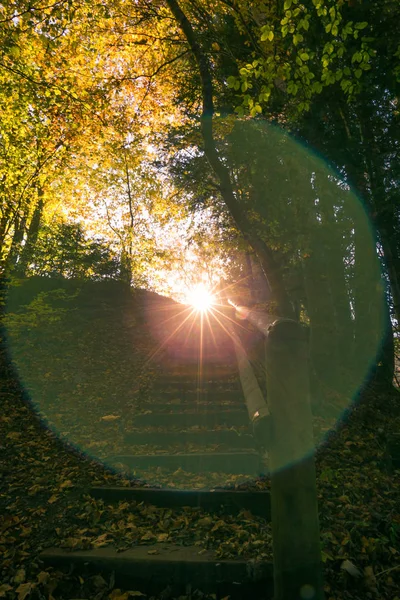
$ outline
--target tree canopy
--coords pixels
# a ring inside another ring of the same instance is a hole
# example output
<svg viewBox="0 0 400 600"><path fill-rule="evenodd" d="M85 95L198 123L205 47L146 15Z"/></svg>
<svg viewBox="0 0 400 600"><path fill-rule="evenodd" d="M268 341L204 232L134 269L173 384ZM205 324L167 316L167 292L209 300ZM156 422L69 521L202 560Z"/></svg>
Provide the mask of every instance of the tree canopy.
<svg viewBox="0 0 400 600"><path fill-rule="evenodd" d="M7 1L0 6L0 224L1 258L4 272L25 275L39 273L123 278L131 283L173 293L178 271L188 282L200 276L247 282L251 300L272 302L279 313L311 320L316 357L332 336L327 317L334 315L337 356L343 347L368 347L365 338L366 323L378 338L390 323L389 312L400 321L400 240L398 186L400 48L396 26L400 10L396 1L290 0L275 2L184 0L84 2L69 0L49 4ZM66 256L77 263L70 270Z"/></svg>

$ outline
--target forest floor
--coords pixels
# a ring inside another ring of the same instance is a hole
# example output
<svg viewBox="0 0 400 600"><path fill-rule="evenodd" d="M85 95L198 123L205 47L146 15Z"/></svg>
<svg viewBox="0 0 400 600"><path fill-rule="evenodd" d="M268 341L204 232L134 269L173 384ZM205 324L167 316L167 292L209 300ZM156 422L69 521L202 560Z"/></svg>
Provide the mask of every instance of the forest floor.
<svg viewBox="0 0 400 600"><path fill-rule="evenodd" d="M116 473L103 464L100 456L115 452L121 439L119 400L149 394L155 374L147 360L149 334L136 318L134 352L130 341L121 336L128 322L133 323L135 315L127 311L121 324L120 313L126 309L125 300L103 297L100 310L98 301L89 300L86 313L71 320L71 299L55 294L65 322L57 321L54 305L38 302L28 319L15 316L10 328L20 335L23 327L25 346L13 350L14 365L19 367L19 380L2 359L0 434L0 598L41 600L46 599L126 600L130 597L146 597L146 590L116 590L113 578L106 581L102 573L86 578L77 573L45 568L38 557L43 549L53 546L75 549L111 545L123 549L135 544L157 544L167 539L181 545L196 543L214 548L218 556L271 557L271 531L268 522L243 511L236 517L185 508L171 510L124 502L111 506L88 496L89 487L103 485L134 486L142 483L121 473ZM391 431L400 431L399 401L395 392L371 392L335 427L325 419L318 424L319 431L331 429L317 453L317 475L326 596L327 600L400 599L400 471L391 469L386 450L386 440ZM189 480L181 473L176 473L167 481L159 474L156 483L161 486L207 488L225 485L250 489L268 489L268 478L253 481L232 480L195 476ZM180 598L209 598L198 590ZM66 339L74 340L74 352ZM167 593L159 597L168 600Z"/></svg>

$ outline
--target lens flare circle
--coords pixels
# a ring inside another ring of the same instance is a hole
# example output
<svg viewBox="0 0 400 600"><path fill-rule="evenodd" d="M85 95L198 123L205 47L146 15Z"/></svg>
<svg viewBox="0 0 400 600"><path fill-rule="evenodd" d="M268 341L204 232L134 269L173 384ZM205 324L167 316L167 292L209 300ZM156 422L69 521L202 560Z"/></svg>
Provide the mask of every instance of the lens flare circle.
<svg viewBox="0 0 400 600"><path fill-rule="evenodd" d="M215 301L215 299L211 292L203 285L199 284L189 292L187 298L187 302L198 312L207 312L211 308Z"/></svg>

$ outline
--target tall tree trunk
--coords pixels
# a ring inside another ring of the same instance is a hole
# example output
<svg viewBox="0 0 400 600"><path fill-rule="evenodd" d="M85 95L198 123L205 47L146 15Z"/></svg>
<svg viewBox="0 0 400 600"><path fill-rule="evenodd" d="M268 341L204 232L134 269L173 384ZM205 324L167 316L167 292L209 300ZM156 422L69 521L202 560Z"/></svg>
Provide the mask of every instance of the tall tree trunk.
<svg viewBox="0 0 400 600"><path fill-rule="evenodd" d="M303 262L305 291L307 298L307 308L311 330L310 347L311 361L317 380L321 381L331 387L335 387L337 382L336 374L338 361L336 338L336 322L334 310L334 304L329 283L327 262L323 242L323 227L316 221L310 229L310 237L308 241L307 256Z"/></svg>
<svg viewBox="0 0 400 600"><path fill-rule="evenodd" d="M355 258L353 286L355 321L355 346L354 361L355 373L359 382L363 381L371 371L376 363L377 359L387 328L387 306L381 274L380 264L377 252L377 246L375 236L361 203L353 206L354 224Z"/></svg>
<svg viewBox="0 0 400 600"><path fill-rule="evenodd" d="M11 211L10 207L6 205L5 209L0 220L0 248L2 249L3 244L5 239L8 227L9 221L11 217Z"/></svg>
<svg viewBox="0 0 400 600"><path fill-rule="evenodd" d="M250 252L245 252L245 261L246 283L249 290L249 295L251 303L254 304L258 301L257 298L256 287L252 264Z"/></svg>
<svg viewBox="0 0 400 600"><path fill-rule="evenodd" d="M43 191L40 187L38 190L38 199L30 224L28 229L26 241L21 253L19 263L18 261L16 272L21 276L25 276L29 264L32 259L35 247L38 237L44 204L43 197Z"/></svg>
<svg viewBox="0 0 400 600"><path fill-rule="evenodd" d="M388 232L388 227L382 224L378 229L384 255L385 264L387 269L390 282L390 288L393 301L394 314L398 324L400 327L400 258L398 248L394 240L394 234L393 227L390 228L392 229L391 236ZM396 220L394 214L392 217L393 221Z"/></svg>
<svg viewBox="0 0 400 600"><path fill-rule="evenodd" d="M375 141L369 118L360 111L358 122L360 134L359 139L354 139L351 135L345 107L341 107L338 112L344 124L344 134L348 139L349 154L345 167L349 180L364 198L365 204L353 201L350 207L352 211L355 228L355 271L353 284L354 290L355 330L354 365L359 377L365 378L376 367L378 362L387 361L384 371L388 374L392 371L394 362L394 349L393 340L387 339L392 329L387 299L385 295L380 264L377 253L377 241L375 233L372 229L372 224L375 226L380 238L389 275L392 296L397 307L396 318L400 318L399 305L400 296L399 283L399 267L396 261L396 251L391 255L388 235L382 224L378 207L384 206L383 197L385 190L384 180L380 175L382 170L377 163L381 154L374 149Z"/></svg>
<svg viewBox="0 0 400 600"><path fill-rule="evenodd" d="M202 101L203 107L201 121L201 130L204 146L204 151L210 165L219 181L221 195L237 226L246 241L255 251L271 289L272 294L278 305L281 314L288 317L293 316L293 309L286 291L280 271L272 251L263 240L256 236L235 194L229 171L219 157L216 147L213 132L213 116L214 112L213 97L213 86L211 72L208 58L198 43L192 26L176 0L167 0L167 4L178 23L187 41L198 66L202 89Z"/></svg>
<svg viewBox="0 0 400 600"><path fill-rule="evenodd" d="M351 363L354 336L349 293L345 275L344 254L344 228L335 216L334 207L338 200L326 191L319 194L322 220L322 237L326 259L325 264L326 275L328 279L330 292L332 298L333 312L332 318L335 322L335 336L337 361L337 370L336 377L340 378L344 371Z"/></svg>
<svg viewBox="0 0 400 600"><path fill-rule="evenodd" d="M8 268L11 272L15 268L22 249L21 245L25 234L26 228L27 215L25 214L21 217L17 216L14 223L14 233L9 253L8 252L7 263Z"/></svg>

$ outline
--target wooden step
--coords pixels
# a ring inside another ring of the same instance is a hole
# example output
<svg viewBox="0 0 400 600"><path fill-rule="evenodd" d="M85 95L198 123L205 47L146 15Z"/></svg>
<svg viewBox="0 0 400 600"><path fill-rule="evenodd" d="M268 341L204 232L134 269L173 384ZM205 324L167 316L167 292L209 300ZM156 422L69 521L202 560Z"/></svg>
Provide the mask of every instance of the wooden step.
<svg viewBox="0 0 400 600"><path fill-rule="evenodd" d="M200 372L198 362L191 364L186 364L181 361L170 361L166 360L160 365L158 365L158 372L159 378L163 380L167 378L170 379L184 380L207 381L211 380L215 381L224 382L232 378L236 378L238 377L236 361L229 365L215 363L211 365L203 365Z"/></svg>
<svg viewBox="0 0 400 600"><path fill-rule="evenodd" d="M246 410L220 410L218 411L198 411L170 413L153 412L145 414L140 414L134 417L134 426L140 428L141 426L146 427L156 427L160 426L166 428L176 426L185 429L195 426L204 427L211 429L219 425L236 426L243 426L248 425L249 421Z"/></svg>
<svg viewBox="0 0 400 600"><path fill-rule="evenodd" d="M119 465L135 470L145 470L158 467L172 471L182 470L191 473L219 472L220 473L249 475L256 477L265 473L265 469L258 453L249 451L238 452L191 454L163 454L141 455L117 455L106 458L105 463L116 467Z"/></svg>
<svg viewBox="0 0 400 600"><path fill-rule="evenodd" d="M157 413L181 413L186 411L190 413L194 411L199 412L215 412L216 408L219 411L239 411L243 412L247 415L247 409L243 400L241 403L236 402L231 404L227 403L215 405L215 403L209 402L205 402L201 400L192 399L191 401L180 402L176 401L175 403L171 400L163 402L149 402L141 403L134 407L139 417L139 411Z"/></svg>
<svg viewBox="0 0 400 600"><path fill-rule="evenodd" d="M183 380L165 378L164 379L160 379L154 382L153 391L157 391L170 393L170 390L179 390L183 393L187 392L192 393L199 389L203 392L214 391L218 393L230 392L235 393L241 393L241 388L239 380L231 382L225 382L218 380L213 381Z"/></svg>
<svg viewBox="0 0 400 600"><path fill-rule="evenodd" d="M197 400L206 401L215 404L219 404L226 402L244 404L245 400L243 394L240 390L217 391L212 388L209 388L205 390L197 390L194 386L192 389L183 390L177 389L154 389L151 394L151 397L158 400L169 401L175 399L179 399L186 402L194 402Z"/></svg>
<svg viewBox="0 0 400 600"><path fill-rule="evenodd" d="M112 547L107 547L88 550L69 551L57 548L49 548L40 553L40 558L44 563L45 567L68 568L72 566L80 570L100 572L104 575L114 572L116 586L129 585L147 594L153 594L161 591L170 584L174 597L188 585L206 592L216 591L219 598L228 595L233 599L257 598L257 600L267 600L272 598L273 586L273 568L271 562L239 559L218 559L212 550L203 551L200 546L180 546L164 543L155 545L137 546L121 552Z"/></svg>
<svg viewBox="0 0 400 600"><path fill-rule="evenodd" d="M139 502L165 508L198 507L208 512L215 511L220 511L225 514L236 514L242 510L246 510L269 521L271 513L270 502L270 493L266 491L216 490L180 490L134 487L94 487L89 490L89 494L96 499L101 499L108 503L116 503L122 501Z"/></svg>
<svg viewBox="0 0 400 600"><path fill-rule="evenodd" d="M146 444L162 446L174 445L178 444L182 445L186 444L203 445L221 444L231 448L255 448L255 440L251 434L243 434L239 435L235 430L216 430L169 432L144 432L138 431L130 432L125 434L125 442L134 445L142 445Z"/></svg>

